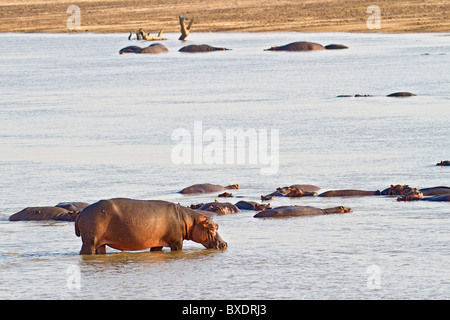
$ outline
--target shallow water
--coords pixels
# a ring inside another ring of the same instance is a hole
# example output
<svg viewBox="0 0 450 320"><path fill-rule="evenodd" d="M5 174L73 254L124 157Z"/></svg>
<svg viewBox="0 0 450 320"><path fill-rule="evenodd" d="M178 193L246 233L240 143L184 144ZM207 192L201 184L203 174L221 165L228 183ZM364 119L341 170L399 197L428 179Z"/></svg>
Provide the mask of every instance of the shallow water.
<svg viewBox="0 0 450 320"><path fill-rule="evenodd" d="M146 45L137 41L128 41L126 34L1 34L0 39L0 212L0 299L409 299L450 299L449 244L449 204L428 202L400 203L393 198L377 197L276 199L271 205L300 204L324 208L340 205L352 207L354 214L280 219L255 219L250 211L214 218L229 246L227 251L204 250L201 245L186 240L183 252L120 252L110 249L105 256L78 256L82 241L75 236L72 222L9 222L6 217L28 206L53 205L63 201L94 201L115 197L168 200L186 205L213 200L216 195L184 196L176 192L194 183L240 184L241 188L232 195L254 200L278 187L298 183L316 184L324 190L349 188L371 190L384 189L393 184L408 184L419 188L450 184L448 167L436 167L435 163L449 158L450 144L449 74L450 46L447 34L399 34L293 33L193 33L186 44L203 43L231 48L231 51L192 55L177 52L185 43L174 40L164 42L171 52L159 55L119 55L118 50L130 44ZM202 121L203 130L216 129L223 133L232 128L279 130L279 169L274 175L261 175L262 164L174 164L170 155L175 143L170 136L179 127L194 133L194 121ZM262 51L268 47L301 40L323 43L345 43L349 50L292 53ZM404 99L384 97L395 91L410 91L418 96ZM337 94L371 94L366 98L336 98ZM79 279L79 287L71 285L72 279Z"/></svg>

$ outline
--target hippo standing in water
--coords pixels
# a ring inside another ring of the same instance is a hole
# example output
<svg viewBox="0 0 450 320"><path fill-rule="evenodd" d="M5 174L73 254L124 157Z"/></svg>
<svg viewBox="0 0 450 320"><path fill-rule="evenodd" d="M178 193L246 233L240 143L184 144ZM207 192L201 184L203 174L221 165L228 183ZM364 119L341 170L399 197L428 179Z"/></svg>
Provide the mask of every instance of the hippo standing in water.
<svg viewBox="0 0 450 320"><path fill-rule="evenodd" d="M258 213L253 217L258 218L273 217L277 218L282 217L304 216L319 215L330 214L334 214L338 213L341 214L350 212L354 212L351 208L346 208L342 206L324 209L314 207L306 206L282 206L276 208L265 210Z"/></svg>
<svg viewBox="0 0 450 320"><path fill-rule="evenodd" d="M76 210L72 211L59 207L53 207L28 207L14 214L9 217L9 221L41 221L45 220L68 221L74 221L78 213Z"/></svg>
<svg viewBox="0 0 450 320"><path fill-rule="evenodd" d="M77 236L81 236L83 242L80 254L106 254L106 245L119 250L135 251L151 248L151 251L158 251L165 247L170 247L172 251L181 250L184 240L190 240L200 243L207 248L214 248L223 250L227 248L227 244L218 233L218 225L214 223L212 219L205 216L188 208L165 201L153 200L137 200L121 198L102 200L84 209L77 217L75 224L75 232Z"/></svg>
<svg viewBox="0 0 450 320"><path fill-rule="evenodd" d="M130 46L123 48L119 51L119 54L130 53L131 53L148 54L146 53L153 54L158 53L169 52L168 51L167 47L162 44L156 43L154 43L147 47L143 48L142 48L138 46Z"/></svg>
<svg viewBox="0 0 450 320"><path fill-rule="evenodd" d="M214 47L204 44L200 45L190 45L183 47L180 50L179 48L179 52L196 53L202 52L221 51L229 50L231 49L216 47Z"/></svg>
<svg viewBox="0 0 450 320"><path fill-rule="evenodd" d="M218 185L207 183L203 183L205 184L197 184L187 187L180 191L181 194L190 194L205 193L209 193L221 191L229 189L239 189L239 185L237 184L225 186Z"/></svg>

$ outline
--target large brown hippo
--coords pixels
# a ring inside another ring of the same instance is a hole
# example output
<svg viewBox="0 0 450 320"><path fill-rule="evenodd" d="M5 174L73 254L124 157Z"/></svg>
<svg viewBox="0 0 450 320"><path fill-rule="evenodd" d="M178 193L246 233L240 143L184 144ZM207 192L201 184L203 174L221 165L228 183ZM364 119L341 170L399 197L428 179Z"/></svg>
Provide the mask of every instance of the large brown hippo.
<svg viewBox="0 0 450 320"><path fill-rule="evenodd" d="M190 45L183 47L180 50L179 48L179 52L194 53L206 52L217 51L222 51L229 50L231 49L216 47L214 47L204 44L200 45Z"/></svg>
<svg viewBox="0 0 450 320"><path fill-rule="evenodd" d="M450 166L450 160L444 160L436 164L436 166Z"/></svg>
<svg viewBox="0 0 450 320"><path fill-rule="evenodd" d="M142 48L138 46L128 46L124 48L122 48L119 52L119 54L130 53L135 53L144 54L148 53L152 54L159 53L168 52L168 51L167 47L162 44L158 43L155 43L148 46L149 47Z"/></svg>
<svg viewBox="0 0 450 320"><path fill-rule="evenodd" d="M314 207L306 206L282 206L279 207L262 211L253 216L256 218L275 217L284 217L303 216L320 215L327 214L344 213L353 212L352 208L346 208L342 206L324 209Z"/></svg>
<svg viewBox="0 0 450 320"><path fill-rule="evenodd" d="M157 251L169 246L172 251L181 250L184 240L190 240L200 243L207 248L214 248L223 250L227 248L227 244L218 233L218 225L214 223L212 219L190 209L167 201L151 200L137 200L121 198L106 200L101 200L84 209L78 216L75 222L75 232L77 236L81 236L83 242L80 254L106 254L106 245L119 250L133 251L151 248L151 251Z"/></svg>
<svg viewBox="0 0 450 320"><path fill-rule="evenodd" d="M28 207L14 214L9 217L9 221L39 221L46 220L69 221L74 221L79 211L71 211L64 208L58 207L54 207L50 206L48 207Z"/></svg>
<svg viewBox="0 0 450 320"><path fill-rule="evenodd" d="M219 202L215 201L217 202L212 202L204 204L197 209L201 210L214 212L219 215L224 215L239 212L239 208L234 205L234 204L227 202Z"/></svg>
<svg viewBox="0 0 450 320"><path fill-rule="evenodd" d="M197 184L187 187L180 191L180 193L185 194L207 193L209 193L221 191L229 189L239 189L239 185L237 184L225 186L211 184L209 183L206 183L202 184Z"/></svg>
<svg viewBox="0 0 450 320"><path fill-rule="evenodd" d="M380 195L381 193L379 190L375 191L356 190L352 189L346 189L342 190L333 190L327 191L318 195L320 197L334 197L353 196L365 196Z"/></svg>

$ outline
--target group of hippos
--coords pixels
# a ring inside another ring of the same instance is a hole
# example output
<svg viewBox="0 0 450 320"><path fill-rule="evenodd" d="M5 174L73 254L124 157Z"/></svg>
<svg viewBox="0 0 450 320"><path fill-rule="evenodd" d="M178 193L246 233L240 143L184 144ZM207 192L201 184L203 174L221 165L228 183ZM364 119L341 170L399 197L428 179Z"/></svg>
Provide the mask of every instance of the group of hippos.
<svg viewBox="0 0 450 320"><path fill-rule="evenodd" d="M312 42L302 41L290 43L282 46L274 46L264 50L267 51L302 51L325 50L348 49L348 47L344 45L340 44L332 44L324 46L320 44ZM119 52L120 54L127 53L154 53L152 54L167 52L169 51L167 47L160 43L154 43L147 47L143 48L136 46L129 46L122 48ZM231 49L219 47L215 47L205 44L200 45L189 45L185 46L178 50L179 52L196 53L200 53L216 51L222 51L231 50Z"/></svg>
<svg viewBox="0 0 450 320"><path fill-rule="evenodd" d="M280 46L276 46L263 50L266 51L290 51L295 52L300 51L329 50L348 49L348 47L342 44L332 44L324 46L320 44L306 41L299 41ZM160 43L155 43L143 48L138 46L128 46L123 48L118 52L121 54L127 53L148 54L154 54L167 52L169 51L167 47ZM231 49L219 47L214 47L206 44L196 45L194 44L185 46L178 50L179 52L190 53L202 53L216 51L222 51L231 50ZM396 92L386 95L389 97L408 97L415 96L415 94L408 92ZM354 97L371 97L371 95L363 94L365 95L357 94ZM338 95L337 98L346 97L353 97L352 95Z"/></svg>
<svg viewBox="0 0 450 320"><path fill-rule="evenodd" d="M393 185L381 191L374 191L347 189L343 190L331 190L318 194L319 187L306 184L297 184L289 186L276 188L274 192L261 196L261 202L240 200L236 203L214 201L187 206L159 200L140 200L121 198L101 200L92 204L84 202L61 202L54 206L36 207L28 207L10 216L9 221L55 220L64 221L75 221L75 234L83 239L80 254L105 254L107 246L124 251L132 251L150 249L150 251L159 251L168 246L171 250L182 250L183 240L191 240L201 244L206 248L225 250L228 245L218 234L218 225L214 223L213 216L231 214L244 210L257 211L254 218L274 218L338 214L353 212L351 208L340 206L325 209L309 206L291 205L272 208L270 204L264 202L280 197L293 198L311 196L325 197L372 196L380 195L397 196L398 201L424 200L429 201L450 201L450 187L443 186L419 189L404 185ZM187 195L219 193L217 197L233 198L231 190L241 189L237 184L224 186L207 183L193 185L183 189L179 193ZM442 161L436 165L443 166L450 166L450 161Z"/></svg>

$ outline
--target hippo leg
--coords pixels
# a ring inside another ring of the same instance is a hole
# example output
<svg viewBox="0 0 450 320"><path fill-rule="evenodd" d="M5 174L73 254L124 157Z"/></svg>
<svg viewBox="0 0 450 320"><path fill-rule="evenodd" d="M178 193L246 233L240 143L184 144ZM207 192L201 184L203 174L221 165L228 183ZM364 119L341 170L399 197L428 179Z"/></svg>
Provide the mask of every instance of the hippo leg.
<svg viewBox="0 0 450 320"><path fill-rule="evenodd" d="M150 252L157 251L162 251L163 247L162 246L160 247L154 247L150 248Z"/></svg>
<svg viewBox="0 0 450 320"><path fill-rule="evenodd" d="M179 242L177 242L170 244L171 251L173 251L182 250L182 246L183 242L181 241Z"/></svg>
<svg viewBox="0 0 450 320"><path fill-rule="evenodd" d="M96 249L94 245L90 244L83 243L79 254L82 255L91 255L95 253Z"/></svg>
<svg viewBox="0 0 450 320"><path fill-rule="evenodd" d="M106 245L102 245L98 247L95 252L97 254L106 254Z"/></svg>

